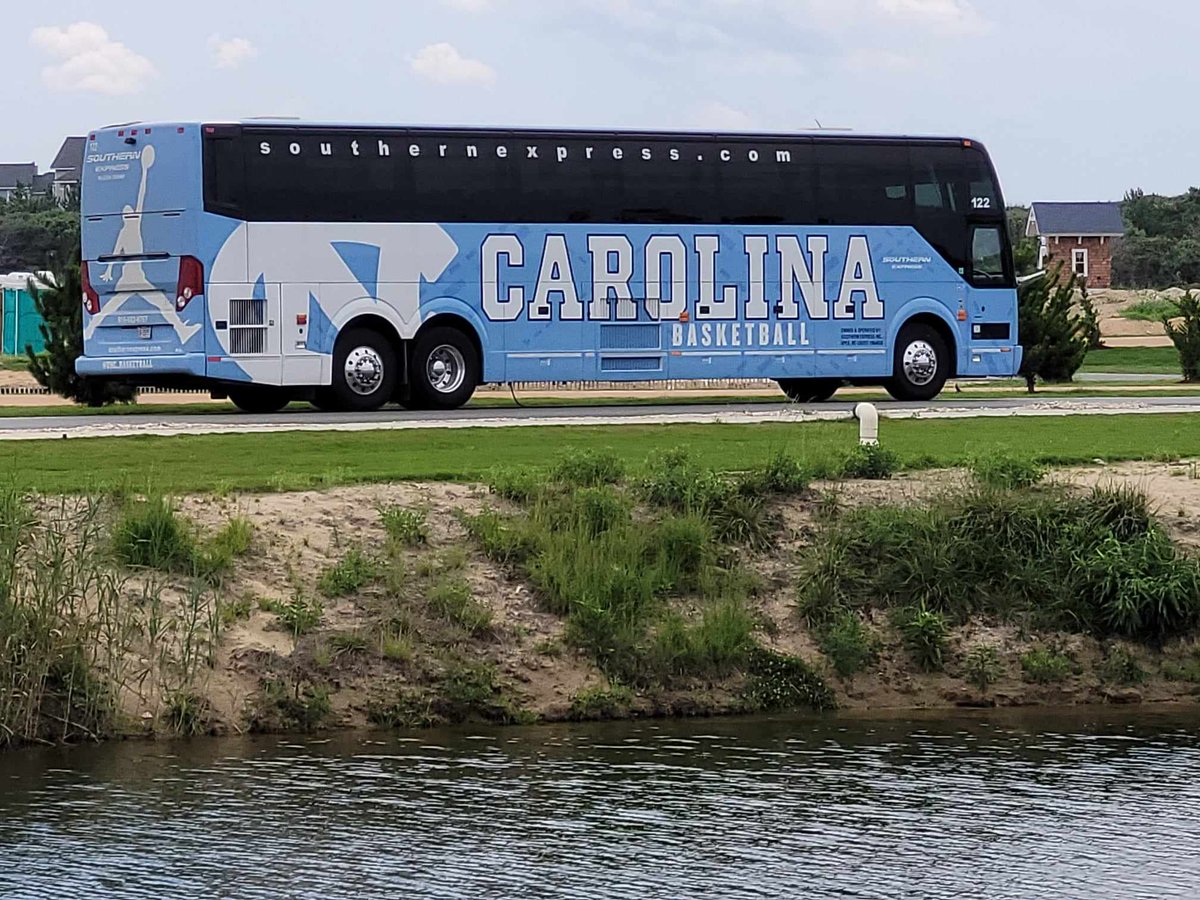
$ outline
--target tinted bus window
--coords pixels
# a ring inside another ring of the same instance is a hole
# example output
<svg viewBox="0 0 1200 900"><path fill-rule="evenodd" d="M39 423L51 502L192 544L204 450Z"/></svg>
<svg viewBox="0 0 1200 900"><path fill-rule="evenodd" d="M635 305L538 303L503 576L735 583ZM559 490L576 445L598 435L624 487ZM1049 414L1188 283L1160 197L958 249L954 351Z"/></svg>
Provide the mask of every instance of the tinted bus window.
<svg viewBox="0 0 1200 900"><path fill-rule="evenodd" d="M850 144L818 142L816 148L817 205L820 222L837 225L907 224L912 222L911 180L907 146L881 143Z"/></svg>
<svg viewBox="0 0 1200 900"><path fill-rule="evenodd" d="M725 224L800 224L816 222L813 194L812 149L806 144L784 145L748 141L718 146L719 160L716 170L718 187L717 196L720 213L715 221Z"/></svg>
<svg viewBox="0 0 1200 900"><path fill-rule="evenodd" d="M525 152L520 141L499 137L480 138L455 134L404 137L401 149L402 163L411 175L411 197L404 207L394 211L391 220L430 222L488 221L501 222L524 222L523 211L528 203L518 187L516 171L518 153Z"/></svg>
<svg viewBox="0 0 1200 900"><path fill-rule="evenodd" d="M920 233L957 272L964 275L966 268L966 236L965 221L970 205L963 149L959 146L947 144L943 145L915 145L910 149L914 186L914 223Z"/></svg>

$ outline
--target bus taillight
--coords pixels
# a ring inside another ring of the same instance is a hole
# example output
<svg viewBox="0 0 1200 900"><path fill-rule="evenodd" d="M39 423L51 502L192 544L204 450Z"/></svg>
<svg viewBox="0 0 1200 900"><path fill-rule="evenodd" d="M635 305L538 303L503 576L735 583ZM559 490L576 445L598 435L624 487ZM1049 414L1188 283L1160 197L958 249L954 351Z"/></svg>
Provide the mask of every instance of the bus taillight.
<svg viewBox="0 0 1200 900"><path fill-rule="evenodd" d="M81 264L80 273L84 309L90 314L95 315L99 313L100 303L98 292L93 289L90 283L88 268L88 263L85 261Z"/></svg>
<svg viewBox="0 0 1200 900"><path fill-rule="evenodd" d="M176 294L176 305L178 310L183 310L190 301L196 296L204 293L204 271L202 263L193 256L182 256L180 260L179 276Z"/></svg>

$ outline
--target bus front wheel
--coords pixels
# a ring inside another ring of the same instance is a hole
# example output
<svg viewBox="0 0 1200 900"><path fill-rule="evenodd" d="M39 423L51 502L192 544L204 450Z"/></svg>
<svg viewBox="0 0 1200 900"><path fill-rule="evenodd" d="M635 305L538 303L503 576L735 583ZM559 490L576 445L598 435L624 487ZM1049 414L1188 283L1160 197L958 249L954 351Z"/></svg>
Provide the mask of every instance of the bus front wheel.
<svg viewBox="0 0 1200 900"><path fill-rule="evenodd" d="M903 401L924 401L936 397L942 390L950 374L950 352L946 342L938 330L927 324L917 322L906 325L901 329L894 348L893 376L884 386L893 398Z"/></svg>
<svg viewBox="0 0 1200 900"><path fill-rule="evenodd" d="M461 407L470 399L480 380L480 361L472 341L461 331L455 328L442 326L431 328L417 336L412 347L409 370L409 396L405 405L413 408L436 409L453 409Z"/></svg>
<svg viewBox="0 0 1200 900"><path fill-rule="evenodd" d="M398 361L392 342L379 332L369 328L358 327L345 330L337 339L333 359L332 382L328 389L319 391L316 399L320 409L334 408L347 411L369 411L377 409L390 400L395 390L398 376Z"/></svg>
<svg viewBox="0 0 1200 900"><path fill-rule="evenodd" d="M268 414L280 411L290 402L292 398L289 392L280 388L268 386L246 386L242 387L229 387L228 392L228 398L236 407L244 412L254 414Z"/></svg>
<svg viewBox="0 0 1200 900"><path fill-rule="evenodd" d="M791 401L800 403L821 402L829 400L836 392L841 385L841 381L836 379L779 379L778 383L785 394Z"/></svg>

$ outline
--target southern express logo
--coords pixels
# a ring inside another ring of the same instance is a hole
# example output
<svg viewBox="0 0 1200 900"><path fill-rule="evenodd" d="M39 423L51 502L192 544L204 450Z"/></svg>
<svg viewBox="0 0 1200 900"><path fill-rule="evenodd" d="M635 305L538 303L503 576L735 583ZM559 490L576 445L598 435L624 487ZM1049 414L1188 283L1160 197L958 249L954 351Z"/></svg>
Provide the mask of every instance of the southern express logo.
<svg viewBox="0 0 1200 900"><path fill-rule="evenodd" d="M747 278L735 284L719 284L716 275L723 242L719 235L697 235L689 241L678 235L652 235L635 250L633 241L624 235L587 235L587 281L577 282L567 236L548 234L533 258L517 234L487 235L481 246L481 280L483 313L494 322L514 321L524 315L531 321L645 321L641 311L651 320L672 321L671 342L675 347L807 346L809 321L857 319L877 320L885 317L885 304L879 294L867 236L853 235L847 239L844 260L833 291L827 293L828 235L809 235L803 241L796 235L743 235L738 240ZM635 252L640 257L642 278L634 280ZM768 279L768 272L778 272L778 283ZM779 291L768 297L769 284Z"/></svg>

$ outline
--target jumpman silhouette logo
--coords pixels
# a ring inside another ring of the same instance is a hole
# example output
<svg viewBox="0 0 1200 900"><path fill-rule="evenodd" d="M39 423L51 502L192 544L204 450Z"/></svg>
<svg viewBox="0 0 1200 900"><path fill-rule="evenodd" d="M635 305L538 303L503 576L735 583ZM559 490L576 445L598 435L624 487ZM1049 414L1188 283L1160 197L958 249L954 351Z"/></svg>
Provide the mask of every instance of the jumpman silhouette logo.
<svg viewBox="0 0 1200 900"><path fill-rule="evenodd" d="M99 279L107 283L112 281L114 265L122 265L112 298L90 319L85 330L85 338L91 338L103 320L119 311L128 301L137 296L142 297L159 311L173 328L180 341L184 344L201 329L202 325L184 323L171 299L149 282L144 272L141 259L136 258L123 261L110 261ZM112 255L118 257L139 257L145 252L142 231L142 219L149 171L155 160L154 146L145 146L140 156L141 178L135 207L124 205L121 228Z"/></svg>

